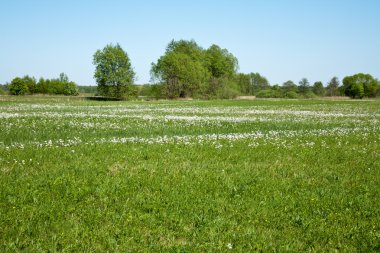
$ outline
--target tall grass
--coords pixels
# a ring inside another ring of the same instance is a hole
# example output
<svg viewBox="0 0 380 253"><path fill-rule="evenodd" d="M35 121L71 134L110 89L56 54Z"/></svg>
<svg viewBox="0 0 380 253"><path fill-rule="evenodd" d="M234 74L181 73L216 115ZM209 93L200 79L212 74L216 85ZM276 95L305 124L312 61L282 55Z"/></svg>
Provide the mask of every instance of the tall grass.
<svg viewBox="0 0 380 253"><path fill-rule="evenodd" d="M376 252L380 251L380 163L379 159L380 141L380 101L268 100L255 101L105 102L63 98L29 97L22 98L0 97L0 248L6 252L22 251L105 252L158 252L251 251Z"/></svg>

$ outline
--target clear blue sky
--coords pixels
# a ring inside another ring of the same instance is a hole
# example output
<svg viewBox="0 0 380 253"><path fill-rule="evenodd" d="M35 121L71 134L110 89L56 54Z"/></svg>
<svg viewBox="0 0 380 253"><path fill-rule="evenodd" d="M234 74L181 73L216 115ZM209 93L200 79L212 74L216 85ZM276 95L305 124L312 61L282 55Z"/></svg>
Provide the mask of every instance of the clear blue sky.
<svg viewBox="0 0 380 253"><path fill-rule="evenodd" d="M147 83L150 78L150 65L163 54L166 46L172 39L193 39L201 46L205 48L215 44L227 49L239 59L240 73L258 72L267 77L272 84L292 80L297 82L305 76L311 82L320 80L325 83L334 76L342 77L364 71L380 79L380 0L374 0L136 0L132 1L124 0L67 0L63 1L43 0L5 0L0 2L0 83L4 83L17 76L27 75L49 78L58 77L59 73L64 72L74 81L81 85L94 85L92 58L94 52L109 43L119 43L130 57L138 78L137 83Z"/></svg>

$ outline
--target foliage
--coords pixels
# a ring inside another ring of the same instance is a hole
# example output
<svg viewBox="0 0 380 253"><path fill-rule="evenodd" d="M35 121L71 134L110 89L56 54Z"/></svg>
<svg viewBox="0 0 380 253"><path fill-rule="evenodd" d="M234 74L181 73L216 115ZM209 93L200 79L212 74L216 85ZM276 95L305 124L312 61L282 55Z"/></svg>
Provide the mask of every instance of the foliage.
<svg viewBox="0 0 380 253"><path fill-rule="evenodd" d="M324 87L322 82L320 81L316 81L318 82L315 82L312 88L313 93L316 94L316 95L321 97L325 95L326 91Z"/></svg>
<svg viewBox="0 0 380 253"><path fill-rule="evenodd" d="M36 93L37 89L36 83L36 79L27 75L21 78L17 77L13 79L9 87L10 90L10 94L15 95L19 95L32 94Z"/></svg>
<svg viewBox="0 0 380 253"><path fill-rule="evenodd" d="M3 84L5 85L0 85L0 95L5 95L9 90L9 85L7 84Z"/></svg>
<svg viewBox="0 0 380 253"><path fill-rule="evenodd" d="M206 63L207 67L213 78L223 78L232 79L236 73L238 69L238 61L236 57L229 53L227 49L223 49L218 46L214 44L209 47L205 52L206 58Z"/></svg>
<svg viewBox="0 0 380 253"><path fill-rule="evenodd" d="M61 73L59 78L55 79L48 79L40 78L37 83L34 77L25 76L22 78L18 77L14 78L9 86L11 96L12 95L18 95L33 94L38 93L43 94L66 95L75 96L79 94L77 84L68 80L67 74Z"/></svg>
<svg viewBox="0 0 380 253"><path fill-rule="evenodd" d="M311 89L310 84L307 78L302 78L299 82L298 91L300 94L305 95L308 93L310 93Z"/></svg>
<svg viewBox="0 0 380 253"><path fill-rule="evenodd" d="M29 94L33 94L37 92L37 88L36 83L37 85L36 79L33 77L31 77L27 75L23 77L22 80L27 86L28 88L28 92Z"/></svg>
<svg viewBox="0 0 380 253"><path fill-rule="evenodd" d="M289 80L285 82L284 82L282 86L282 89L284 93L291 92L297 92L298 89L296 85L293 81Z"/></svg>
<svg viewBox="0 0 380 253"><path fill-rule="evenodd" d="M284 93L284 98L294 99L299 98L299 96L297 92L295 91L288 91Z"/></svg>
<svg viewBox="0 0 380 253"><path fill-rule="evenodd" d="M36 86L36 93L56 95L60 95L75 96L79 95L79 90L76 83L69 81L68 77L65 73L61 73L59 77L60 78L52 79L48 79L40 78Z"/></svg>
<svg viewBox="0 0 380 253"><path fill-rule="evenodd" d="M120 98L127 98L131 93L131 87L129 87L133 84L135 77L135 73L132 68L130 60L127 54L121 47L119 44L114 45L110 44L105 46L102 50L97 50L93 57L93 63L95 66L95 72L94 76L98 85L98 91L100 95L105 96Z"/></svg>
<svg viewBox="0 0 380 253"><path fill-rule="evenodd" d="M160 99L165 98L164 85L160 84L145 84L141 87L140 88L138 96L148 99Z"/></svg>
<svg viewBox="0 0 380 253"><path fill-rule="evenodd" d="M309 98L307 99L315 98L318 96L311 90L307 91L306 93L302 94L304 98Z"/></svg>
<svg viewBox="0 0 380 253"><path fill-rule="evenodd" d="M128 102L87 101L70 97L30 96L9 96L0 98L0 186L0 247L3 252L337 252L378 252L380 235L379 219L380 213L380 162L379 158L380 140L379 121L380 101L283 100L264 100L242 101L231 100Z"/></svg>
<svg viewBox="0 0 380 253"><path fill-rule="evenodd" d="M15 77L11 82L9 88L11 96L12 95L24 95L28 93L29 91L27 83L22 79L24 78Z"/></svg>
<svg viewBox="0 0 380 253"><path fill-rule="evenodd" d="M237 73L239 74L235 75L235 82L238 84L239 88L241 94L250 95L254 94L253 93L253 91L251 83L251 78L249 74L241 73Z"/></svg>
<svg viewBox="0 0 380 253"><path fill-rule="evenodd" d="M337 96L339 94L338 91L340 85L340 81L339 81L338 77L333 77L329 82L327 86L327 95L330 96Z"/></svg>
<svg viewBox="0 0 380 253"><path fill-rule="evenodd" d="M379 88L379 84L378 81L368 74L359 73L352 76L348 76L343 79L343 89L345 94L353 98L374 97L375 97Z"/></svg>
<svg viewBox="0 0 380 253"><path fill-rule="evenodd" d="M251 73L249 74L251 81L252 91L252 95L256 95L258 91L268 89L270 88L270 85L267 79L263 76L258 73Z"/></svg>
<svg viewBox="0 0 380 253"><path fill-rule="evenodd" d="M266 90L260 90L260 91L256 93L256 97L259 98L281 98L282 96L281 92L278 90L272 89L268 89Z"/></svg>
<svg viewBox="0 0 380 253"><path fill-rule="evenodd" d="M211 98L230 99L232 99L236 97L240 94L239 92L239 88L237 84L231 80L230 80L227 78L223 79L220 79L218 80L219 84L217 90L216 88L215 97L209 97Z"/></svg>
<svg viewBox="0 0 380 253"><path fill-rule="evenodd" d="M223 96L223 97L238 93L238 88L233 82L238 67L236 58L225 49L221 49L218 45L212 45L206 51L202 48L194 41L188 41L184 40L176 41L172 40L167 47L165 54L158 59L156 63L152 63L151 73L152 79L160 83L164 84L166 97L171 99L181 97L200 97L207 98ZM227 84L231 84L235 87L226 87Z"/></svg>
<svg viewBox="0 0 380 253"><path fill-rule="evenodd" d="M207 81L209 80L209 74L206 69L199 60L194 60L192 56L181 52L172 51L167 53L165 56L160 58L157 63L152 65L152 71L157 78L165 80L166 88L166 95L168 98L191 97L201 90L205 90Z"/></svg>

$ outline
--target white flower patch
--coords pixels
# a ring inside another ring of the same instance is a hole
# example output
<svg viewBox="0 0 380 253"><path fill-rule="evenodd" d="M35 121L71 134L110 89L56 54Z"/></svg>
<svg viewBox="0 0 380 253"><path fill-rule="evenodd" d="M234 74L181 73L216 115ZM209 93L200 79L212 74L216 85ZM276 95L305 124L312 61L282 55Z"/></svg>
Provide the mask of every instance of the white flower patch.
<svg viewBox="0 0 380 253"><path fill-rule="evenodd" d="M178 136L159 136L147 138L141 137L116 137L96 139L82 141L79 137L75 137L72 139L62 140L64 139L53 140L49 140L42 142L20 143L16 143L6 146L2 143L0 143L0 147L11 148L17 148L22 149L26 146L39 147L66 147L75 146L81 144L87 145L111 143L125 144L126 143L153 144L163 145L168 144L200 145L207 144L217 141L227 141L229 144L241 140L249 140L254 141L247 145L250 147L255 147L259 145L257 140L263 140L268 144L275 144L283 147L287 147L287 143L279 140L286 139L291 139L303 137L341 136L346 136L353 133L360 134L366 136L367 132L380 131L380 127L372 129L368 128L353 128L349 129L337 128L327 129L305 130L290 130L268 131L267 132L259 131L244 133L211 134L190 135ZM315 146L315 143L311 141L307 141L302 145L310 147ZM216 142L215 147L219 149L223 147L223 145Z"/></svg>
<svg viewBox="0 0 380 253"><path fill-rule="evenodd" d="M252 148L262 145L272 144L279 148L290 148L294 142L289 140L301 140L305 148L313 148L316 144L312 141L303 140L299 137L316 137L323 136L344 137L353 133L358 134L364 138L378 134L379 128L380 114L374 113L362 106L358 107L350 105L310 105L302 106L290 105L277 109L272 106L196 106L190 103L156 103L98 105L84 106L65 104L26 104L0 105L0 148L16 148L20 149L30 147L66 147L78 145L91 145L107 143L136 143L164 145L168 144L191 145L211 145L218 149L234 147L234 142L241 140L247 140L247 145ZM295 128L299 130L285 130ZM321 144L328 148L326 143ZM98 136L108 136L103 138Z"/></svg>

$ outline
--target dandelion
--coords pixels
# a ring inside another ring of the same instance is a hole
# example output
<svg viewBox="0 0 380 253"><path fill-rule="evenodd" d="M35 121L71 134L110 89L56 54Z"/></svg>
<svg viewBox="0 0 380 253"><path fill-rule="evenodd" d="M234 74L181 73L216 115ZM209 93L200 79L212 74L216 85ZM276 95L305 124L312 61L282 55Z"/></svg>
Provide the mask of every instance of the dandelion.
<svg viewBox="0 0 380 253"><path fill-rule="evenodd" d="M232 249L233 248L233 244L229 242L227 245L228 250L229 249Z"/></svg>

